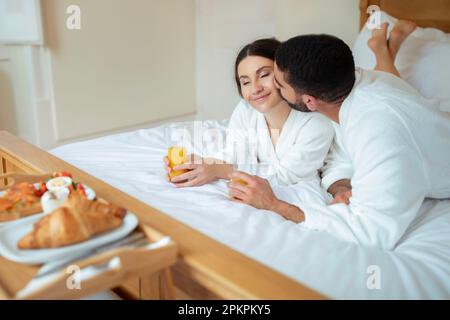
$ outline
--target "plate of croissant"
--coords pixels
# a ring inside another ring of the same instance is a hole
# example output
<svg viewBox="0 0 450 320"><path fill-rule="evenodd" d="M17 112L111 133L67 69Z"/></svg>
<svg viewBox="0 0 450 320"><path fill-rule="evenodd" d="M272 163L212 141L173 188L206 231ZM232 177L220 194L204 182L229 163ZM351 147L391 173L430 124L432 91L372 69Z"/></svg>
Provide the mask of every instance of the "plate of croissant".
<svg viewBox="0 0 450 320"><path fill-rule="evenodd" d="M15 222L0 229L0 254L13 261L29 264L40 264L68 257L92 250L98 247L126 236L138 226L138 220L135 215L116 205L97 200L91 201L76 192L72 192L66 201L58 208L48 214L42 215L37 215Z"/></svg>

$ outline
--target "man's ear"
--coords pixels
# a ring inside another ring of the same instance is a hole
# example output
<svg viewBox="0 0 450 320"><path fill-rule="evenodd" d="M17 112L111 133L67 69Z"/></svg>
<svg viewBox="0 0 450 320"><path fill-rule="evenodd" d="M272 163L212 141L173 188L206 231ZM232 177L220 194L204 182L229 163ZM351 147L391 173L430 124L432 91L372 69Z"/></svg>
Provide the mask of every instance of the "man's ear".
<svg viewBox="0 0 450 320"><path fill-rule="evenodd" d="M310 95L305 94L303 95L302 96L302 102L307 106L310 111L317 111L318 106L318 102L316 98Z"/></svg>

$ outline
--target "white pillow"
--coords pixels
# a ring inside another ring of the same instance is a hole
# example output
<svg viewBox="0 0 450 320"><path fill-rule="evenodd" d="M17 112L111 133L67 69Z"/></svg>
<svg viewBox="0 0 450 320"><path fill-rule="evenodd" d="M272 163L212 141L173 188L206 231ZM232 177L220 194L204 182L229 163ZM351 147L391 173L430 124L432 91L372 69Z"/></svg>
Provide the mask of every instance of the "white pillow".
<svg viewBox="0 0 450 320"><path fill-rule="evenodd" d="M415 31L408 37L402 45L398 53L395 64L402 78L415 87L425 97L431 99L438 99L440 103L440 110L450 112L450 35L433 28L423 28L417 27ZM374 54L367 45L367 42L371 36L371 32L365 25L357 37L353 48L353 52L356 66L366 69L373 69L376 63ZM397 19L381 11L381 23L385 22L389 22L389 27L388 32L391 31Z"/></svg>

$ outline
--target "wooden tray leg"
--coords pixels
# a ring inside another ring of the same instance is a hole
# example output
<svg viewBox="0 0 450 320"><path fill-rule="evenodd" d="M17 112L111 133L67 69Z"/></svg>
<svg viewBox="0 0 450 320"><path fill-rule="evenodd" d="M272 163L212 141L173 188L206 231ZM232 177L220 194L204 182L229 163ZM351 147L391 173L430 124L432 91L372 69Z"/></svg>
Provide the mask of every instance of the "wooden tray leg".
<svg viewBox="0 0 450 320"><path fill-rule="evenodd" d="M139 281L140 283L140 296L141 300L159 300L161 297L161 295L159 283L159 272L157 272L145 276L141 276Z"/></svg>
<svg viewBox="0 0 450 320"><path fill-rule="evenodd" d="M164 294L162 298L166 300L176 300L175 289L173 282L172 276L170 268L166 268L160 272L161 274L161 278L160 278L163 289Z"/></svg>
<svg viewBox="0 0 450 320"><path fill-rule="evenodd" d="M174 300L176 297L171 273L170 268L166 268L161 271L148 275L140 277L140 298L143 300Z"/></svg>

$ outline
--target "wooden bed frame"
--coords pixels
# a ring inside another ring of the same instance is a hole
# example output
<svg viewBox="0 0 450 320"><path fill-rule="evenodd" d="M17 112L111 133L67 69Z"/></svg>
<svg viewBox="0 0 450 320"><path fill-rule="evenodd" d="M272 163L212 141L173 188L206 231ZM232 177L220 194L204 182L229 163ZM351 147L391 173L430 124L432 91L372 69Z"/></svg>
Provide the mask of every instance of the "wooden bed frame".
<svg viewBox="0 0 450 320"><path fill-rule="evenodd" d="M421 27L430 27L439 29L447 33L450 33L450 1L446 0L360 0L360 4L359 8L360 12L360 29L364 25L368 17L368 7L372 5L376 5L383 11L399 19L411 20Z"/></svg>
<svg viewBox="0 0 450 320"><path fill-rule="evenodd" d="M177 243L179 252L178 261L172 269L177 298L214 299L324 299L324 296L204 235L172 218L118 190L40 149L21 140L6 132L0 132L0 148L1 172L18 172L40 173L64 170L72 172L77 180L85 182L95 189L100 197L118 204L137 214L141 222L171 237ZM376 5L382 10L398 18L412 20L422 27L433 27L450 33L450 0L360 0L360 27L362 27L368 18L367 9L370 5ZM0 297L11 297L29 281L37 271L37 267L20 265L0 257ZM115 289L123 297L147 299L163 298L159 289L162 285L160 276L136 277Z"/></svg>

